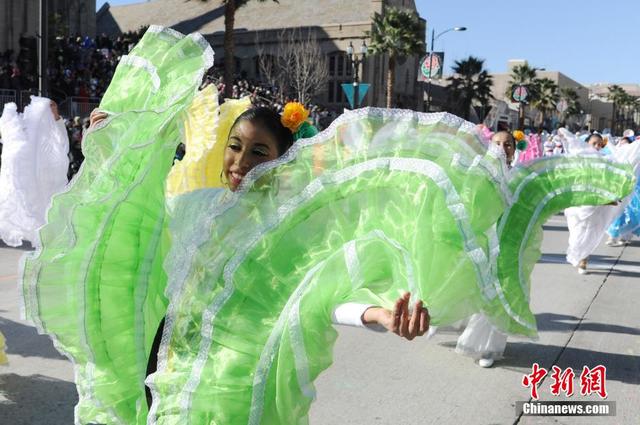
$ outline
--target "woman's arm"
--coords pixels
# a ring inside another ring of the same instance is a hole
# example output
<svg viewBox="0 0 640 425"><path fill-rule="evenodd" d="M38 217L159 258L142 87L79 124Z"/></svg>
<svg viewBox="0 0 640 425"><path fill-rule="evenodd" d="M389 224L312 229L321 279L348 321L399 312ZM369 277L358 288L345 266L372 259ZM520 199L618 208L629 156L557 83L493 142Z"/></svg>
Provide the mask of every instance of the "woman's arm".
<svg viewBox="0 0 640 425"><path fill-rule="evenodd" d="M339 305L333 310L332 317L332 322L336 324L358 327L367 327L363 320L366 311L372 308L378 308L370 304L363 304L351 302Z"/></svg>
<svg viewBox="0 0 640 425"><path fill-rule="evenodd" d="M364 327L374 327L378 325L396 334L409 340L413 339L417 336L422 336L428 331L430 318L427 309L423 307L422 301L416 302L413 311L409 313L409 307L410 293L407 293L397 300L393 311L381 307L364 304L352 303L348 303L337 306L333 312L332 319L334 323L353 326Z"/></svg>

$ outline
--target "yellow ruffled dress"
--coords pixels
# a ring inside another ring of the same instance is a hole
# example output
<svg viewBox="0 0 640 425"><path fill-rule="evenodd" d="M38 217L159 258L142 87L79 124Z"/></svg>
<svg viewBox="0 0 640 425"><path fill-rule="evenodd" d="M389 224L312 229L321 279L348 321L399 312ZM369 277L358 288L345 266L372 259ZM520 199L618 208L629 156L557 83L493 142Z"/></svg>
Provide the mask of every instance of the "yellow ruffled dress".
<svg viewBox="0 0 640 425"><path fill-rule="evenodd" d="M166 194L168 200L178 195L202 188L224 187L221 177L222 173L222 162L226 143L231 127L239 115L250 107L251 103L249 97L238 99L228 99L220 106L218 102L218 91L214 85L209 85L197 94L188 110L184 128L184 136L186 151L184 158L173 166L167 179Z"/></svg>
<svg viewBox="0 0 640 425"><path fill-rule="evenodd" d="M5 351L6 347L4 335L0 332L0 365L2 365L8 363L8 360Z"/></svg>

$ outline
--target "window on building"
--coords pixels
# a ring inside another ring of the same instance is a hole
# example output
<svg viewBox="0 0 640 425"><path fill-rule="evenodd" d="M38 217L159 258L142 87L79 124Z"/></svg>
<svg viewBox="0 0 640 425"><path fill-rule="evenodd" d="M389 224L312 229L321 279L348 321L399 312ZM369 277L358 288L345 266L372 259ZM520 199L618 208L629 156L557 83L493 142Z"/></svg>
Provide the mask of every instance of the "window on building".
<svg viewBox="0 0 640 425"><path fill-rule="evenodd" d="M351 83L352 79L352 74L351 65L345 52L341 51L335 51L329 55L328 65L329 67L329 75L330 81L328 85L327 96L327 102L335 104L345 104L346 100L341 85L344 83Z"/></svg>

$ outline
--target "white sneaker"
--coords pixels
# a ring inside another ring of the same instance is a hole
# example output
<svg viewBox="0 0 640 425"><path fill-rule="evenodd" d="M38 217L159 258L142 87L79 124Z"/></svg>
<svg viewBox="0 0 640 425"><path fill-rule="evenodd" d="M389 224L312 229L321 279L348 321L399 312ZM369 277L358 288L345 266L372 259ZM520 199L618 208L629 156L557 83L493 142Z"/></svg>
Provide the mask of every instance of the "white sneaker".
<svg viewBox="0 0 640 425"><path fill-rule="evenodd" d="M479 366L483 368L489 368L494 364L494 360L491 358L480 358L478 362Z"/></svg>
<svg viewBox="0 0 640 425"><path fill-rule="evenodd" d="M587 275L589 273L586 268L581 268L579 267L578 269L578 273L582 275Z"/></svg>
<svg viewBox="0 0 640 425"><path fill-rule="evenodd" d="M611 247L620 247L625 245L625 242L621 240L616 238L613 238L606 241L606 244Z"/></svg>

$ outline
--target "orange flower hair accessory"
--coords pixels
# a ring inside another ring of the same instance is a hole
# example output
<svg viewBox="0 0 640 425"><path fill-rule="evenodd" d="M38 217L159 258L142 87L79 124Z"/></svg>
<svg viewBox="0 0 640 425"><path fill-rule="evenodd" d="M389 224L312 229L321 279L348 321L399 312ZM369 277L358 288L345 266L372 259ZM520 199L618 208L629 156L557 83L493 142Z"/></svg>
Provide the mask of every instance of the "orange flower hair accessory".
<svg viewBox="0 0 640 425"><path fill-rule="evenodd" d="M301 125L306 121L309 116L309 112L301 103L297 102L290 102L285 105L281 118L281 123L286 127L293 133L297 132Z"/></svg>
<svg viewBox="0 0 640 425"><path fill-rule="evenodd" d="M525 138L525 134L524 132L520 130L515 130L517 131L513 131L513 136L516 142L519 142L524 140Z"/></svg>

